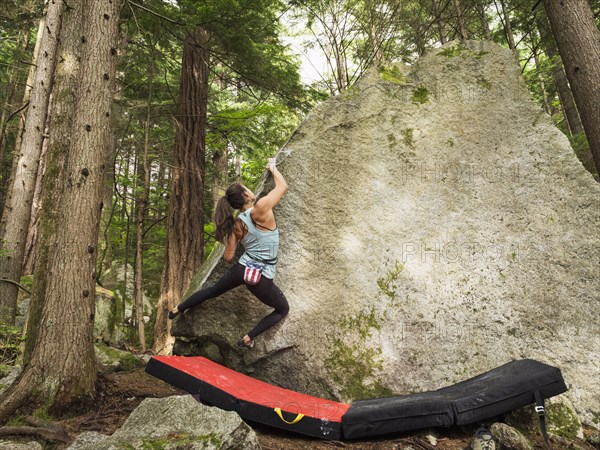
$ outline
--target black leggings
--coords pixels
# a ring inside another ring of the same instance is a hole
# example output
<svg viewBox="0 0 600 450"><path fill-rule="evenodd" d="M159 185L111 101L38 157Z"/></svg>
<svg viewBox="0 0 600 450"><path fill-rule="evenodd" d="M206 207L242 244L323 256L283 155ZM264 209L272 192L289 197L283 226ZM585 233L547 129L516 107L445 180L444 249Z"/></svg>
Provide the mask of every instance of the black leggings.
<svg viewBox="0 0 600 450"><path fill-rule="evenodd" d="M255 285L246 285L249 290L263 303L275 309L275 310L261 320L247 335L253 339L283 319L289 313L289 305L283 293L274 283L272 279L261 276L259 283ZM244 284L244 276L245 266L239 263L237 263L225 273L217 283L210 287L197 291L176 307L182 313L186 310L199 305L208 299L216 297L234 288Z"/></svg>

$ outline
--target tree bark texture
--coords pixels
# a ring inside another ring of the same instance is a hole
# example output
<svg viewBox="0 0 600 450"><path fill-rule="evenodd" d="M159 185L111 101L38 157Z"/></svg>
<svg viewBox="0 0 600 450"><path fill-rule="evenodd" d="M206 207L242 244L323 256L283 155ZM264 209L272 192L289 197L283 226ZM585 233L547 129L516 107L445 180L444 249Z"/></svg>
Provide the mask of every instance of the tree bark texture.
<svg viewBox="0 0 600 450"><path fill-rule="evenodd" d="M10 147L12 147L14 155L16 135L20 132L14 129L20 127L10 126L10 121L13 120L20 125L23 113L26 109L30 89L29 85L23 77L24 69L16 62L23 60L29 46L30 34L30 29L25 27L18 34L16 39L17 43L12 58L13 62L12 67L7 70L6 79L2 81L2 90L0 94L0 99L2 106L2 113L0 120L0 211L4 208L5 189L12 174L10 170L11 166L5 159L12 159ZM43 29L39 28L38 36L29 72L35 73L35 61ZM22 86L25 86L25 95L20 95ZM9 140L13 145L9 147ZM41 20L40 26L45 21ZM27 80L30 84L33 80Z"/></svg>
<svg viewBox="0 0 600 450"><path fill-rule="evenodd" d="M455 9L457 17L458 30L460 35L460 39L463 40L468 38L462 14L462 8L460 2L460 0L453 0L453 2Z"/></svg>
<svg viewBox="0 0 600 450"><path fill-rule="evenodd" d="M600 43L600 32L596 26L593 14L587 0L544 0L544 4L558 47L581 119L595 163L596 168L600 174L600 107Z"/></svg>
<svg viewBox="0 0 600 450"><path fill-rule="evenodd" d="M20 151L17 156L16 171L12 174L0 225L0 248L3 252L0 258L0 278L13 280L19 282L22 271L22 267L38 168L38 163L44 137L44 132L59 39L61 24L65 3L57 0L53 0L49 2L44 31L34 80L30 95L30 101ZM16 286L5 282L0 282L0 321L13 324L15 319L18 292Z"/></svg>
<svg viewBox="0 0 600 450"><path fill-rule="evenodd" d="M27 336L23 358L25 366L29 361L36 343L45 299L46 283L48 267L48 258L52 251L48 244L53 238L61 212L59 211L61 195L66 188L63 169L66 165L72 142L71 132L73 128L73 122L80 68L81 34L83 23L83 0L78 0L65 9L60 34L61 38L57 56L52 93L54 100L50 105L48 127L49 131L46 153L46 171L42 181L40 203L45 205L44 210L40 212L40 219L38 225L38 265L34 274L33 294L30 302L26 328Z"/></svg>
<svg viewBox="0 0 600 450"><path fill-rule="evenodd" d="M29 69L21 104L23 109L18 113L18 123L13 151L13 155L19 155L21 147L26 116L27 109L25 107L30 101L31 88L34 83L34 79L36 74L36 69L45 28L45 17L40 20L36 37L36 41L33 52L32 63ZM0 178L3 180L11 178L16 171L11 169L16 168L17 159L10 165L6 165L11 168L5 172L3 168L0 168ZM7 192L2 191L2 195L0 199L0 210L4 211L5 201L5 193ZM4 157L0 157L0 165L4 161ZM1 143L0 147L5 147ZM5 184L10 184L10 182Z"/></svg>
<svg viewBox="0 0 600 450"><path fill-rule="evenodd" d="M475 8L479 19L481 24L483 35L486 40L492 40L491 29L490 31L488 19L485 11L485 7L487 2L480 0L475 1Z"/></svg>
<svg viewBox="0 0 600 450"><path fill-rule="evenodd" d="M204 198L205 152L209 66L209 53L206 47L209 37L205 30L198 28L185 38L184 45L178 107L176 121L176 136L169 203L168 224L168 240L161 282L161 293L157 308L154 336L154 354L164 354L171 351L174 340L170 334L170 323L167 319L168 310L180 302L187 289L196 270L202 262L204 240L203 233L204 217L203 210Z"/></svg>
<svg viewBox="0 0 600 450"><path fill-rule="evenodd" d="M556 44L549 25L547 17L544 13L537 21L538 27L547 56L552 60L553 64L552 75L558 94L560 103L571 135L584 131L573 97L563 66Z"/></svg>
<svg viewBox="0 0 600 450"><path fill-rule="evenodd" d="M444 20L442 17L443 10L443 5L441 0L433 0L433 9L438 30L439 38L442 45L447 42L446 31L446 25Z"/></svg>
<svg viewBox="0 0 600 450"><path fill-rule="evenodd" d="M40 243L46 250L44 267L36 268L34 284L34 296L41 305L35 341L29 358L20 377L0 399L0 421L7 420L17 408L26 405L28 409L43 403L53 415L91 405L95 392L96 369L92 332L95 306L96 252L105 166L108 160L111 115L117 54L116 48L120 5L120 0L86 0L81 10L84 15L83 27L73 27L74 34L61 36L61 45L75 50L80 42L82 52L71 54L74 63L80 55L80 66L75 93L74 113L72 117L71 140L63 166L47 171L64 179L64 190L44 198L43 213L52 208L56 209L52 223L45 222L46 229L40 230ZM69 97L55 96L53 104L71 101ZM70 1L69 9L81 7L76 1ZM49 168L57 162L48 160Z"/></svg>
<svg viewBox="0 0 600 450"><path fill-rule="evenodd" d="M507 6L506 5L505 0L499 0L501 5L503 19L504 27L509 47L512 51L516 48L510 17Z"/></svg>

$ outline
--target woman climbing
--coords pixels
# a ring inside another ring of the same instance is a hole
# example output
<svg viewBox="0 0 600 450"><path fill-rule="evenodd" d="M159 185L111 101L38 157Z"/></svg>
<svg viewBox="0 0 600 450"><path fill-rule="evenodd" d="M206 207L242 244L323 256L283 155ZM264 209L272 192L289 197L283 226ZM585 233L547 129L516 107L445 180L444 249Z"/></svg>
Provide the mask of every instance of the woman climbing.
<svg viewBox="0 0 600 450"><path fill-rule="evenodd" d="M237 345L241 347L252 348L256 337L283 319L289 311L289 305L283 293L273 282L276 269L277 254L279 242L279 234L272 209L277 205L287 190L287 185L283 177L271 159L268 167L274 178L275 186L268 194L257 201L253 192L241 184L236 183L228 187L225 194L217 204L213 218L216 225L216 238L225 245L224 258L229 263L234 257L238 241L243 245L245 251L238 261L222 277L215 285L196 292L169 312L168 316L171 320L188 309L198 306L208 299L216 297L242 284L246 284L247 288L263 303L275 309L261 320L250 332L239 339ZM241 211L236 219L233 214L234 208Z"/></svg>

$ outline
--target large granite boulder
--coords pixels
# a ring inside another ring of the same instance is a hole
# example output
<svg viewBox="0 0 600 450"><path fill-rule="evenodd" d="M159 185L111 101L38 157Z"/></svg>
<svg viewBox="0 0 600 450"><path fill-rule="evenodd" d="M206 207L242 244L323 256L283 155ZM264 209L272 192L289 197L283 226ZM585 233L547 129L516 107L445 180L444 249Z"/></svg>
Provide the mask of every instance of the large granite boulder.
<svg viewBox="0 0 600 450"><path fill-rule="evenodd" d="M462 44L451 42L420 59L413 67L397 65L369 72L355 87L318 105L276 156L290 189L275 211L282 238L276 280L290 302L290 314L282 324L260 336L252 352L237 350L234 342L268 312L243 286L188 312L174 322L175 353L202 355L272 383L307 393L345 401L435 389L466 379L517 358L532 358L560 367L570 389L567 395L587 424L600 412L599 373L598 261L600 254L600 186L577 159L567 139L529 95L513 53L495 44L473 41ZM198 273L191 290L213 283L231 266L222 260L222 249L217 249ZM273 181L266 176L258 191L269 191Z"/></svg>

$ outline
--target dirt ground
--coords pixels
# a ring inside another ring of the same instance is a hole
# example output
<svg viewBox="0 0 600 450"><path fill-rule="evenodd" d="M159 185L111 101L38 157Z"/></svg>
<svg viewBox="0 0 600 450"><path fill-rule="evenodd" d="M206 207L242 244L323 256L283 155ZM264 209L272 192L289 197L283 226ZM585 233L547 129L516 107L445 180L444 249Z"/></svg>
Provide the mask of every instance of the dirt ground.
<svg viewBox="0 0 600 450"><path fill-rule="evenodd" d="M120 372L100 376L98 383L98 401L96 410L83 415L59 421L67 429L69 436L73 441L79 433L86 431L96 431L108 435L120 428L132 411L147 397L164 397L174 395L184 395L185 393L145 373L143 368L128 372ZM286 450L290 449L315 450L347 449L356 450L401 450L411 448L415 450L459 450L470 449L471 438L477 427L456 427L446 430L437 430L437 442L434 448L424 435L418 433L365 441L327 441L278 430L252 423L263 450ZM551 442L550 447L544 447L541 435L535 444L536 449L565 450L565 443ZM581 445L583 449L593 449L582 441Z"/></svg>

